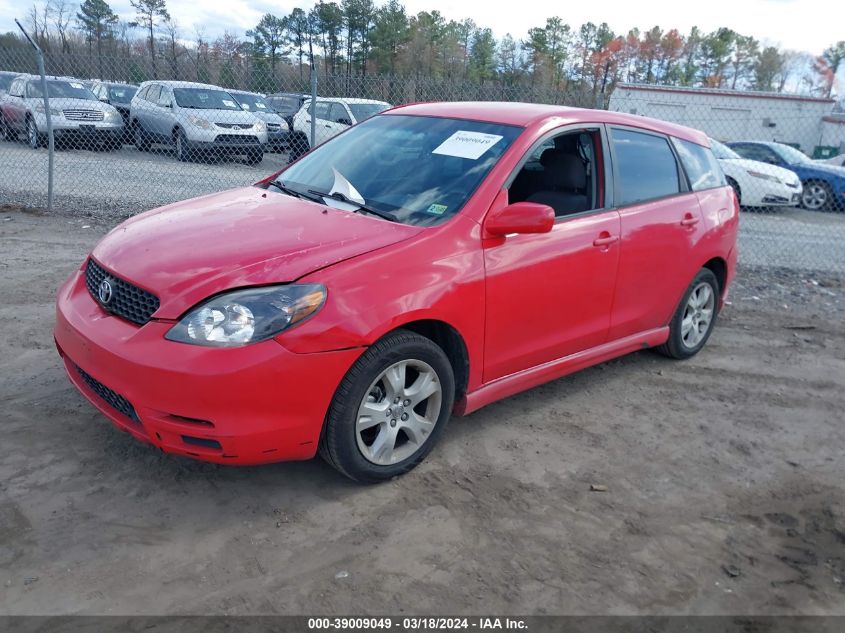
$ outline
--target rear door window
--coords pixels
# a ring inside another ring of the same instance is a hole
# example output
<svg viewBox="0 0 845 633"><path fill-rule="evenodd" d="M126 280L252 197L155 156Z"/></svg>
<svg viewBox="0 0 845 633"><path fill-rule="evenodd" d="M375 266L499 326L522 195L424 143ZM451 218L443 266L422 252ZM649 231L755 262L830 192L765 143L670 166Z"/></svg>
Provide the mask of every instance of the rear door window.
<svg viewBox="0 0 845 633"><path fill-rule="evenodd" d="M700 145L673 137L672 140L687 176L692 191L698 191L726 185L726 181L721 168L711 150Z"/></svg>
<svg viewBox="0 0 845 633"><path fill-rule="evenodd" d="M666 137L616 128L612 128L611 133L616 164L618 205L623 206L677 194L680 190L680 182L677 161Z"/></svg>

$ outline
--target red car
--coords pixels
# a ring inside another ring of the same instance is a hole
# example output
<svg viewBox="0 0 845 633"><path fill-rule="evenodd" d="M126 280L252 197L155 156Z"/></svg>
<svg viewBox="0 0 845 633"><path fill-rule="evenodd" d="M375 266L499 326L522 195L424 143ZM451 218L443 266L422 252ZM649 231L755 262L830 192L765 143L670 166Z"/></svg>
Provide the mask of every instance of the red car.
<svg viewBox="0 0 845 633"><path fill-rule="evenodd" d="M701 132L625 114L541 105L494 103L437 103L398 107L361 123L258 184L167 206L132 218L108 233L59 291L55 339L73 385L120 428L164 451L225 464L254 464L322 456L345 475L360 481L384 480L412 469L430 451L453 413L466 415L496 400L612 358L650 347L680 360L696 354L708 340L735 272L738 204Z"/></svg>

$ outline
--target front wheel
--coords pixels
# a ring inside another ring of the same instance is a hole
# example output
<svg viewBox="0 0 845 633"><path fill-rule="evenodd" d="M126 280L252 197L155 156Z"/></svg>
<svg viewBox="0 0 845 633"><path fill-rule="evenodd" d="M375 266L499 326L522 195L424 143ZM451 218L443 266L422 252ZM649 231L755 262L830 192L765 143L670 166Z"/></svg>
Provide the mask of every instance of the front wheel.
<svg viewBox="0 0 845 633"><path fill-rule="evenodd" d="M820 210L826 207L832 199L831 190L825 182L811 181L803 184L803 191L801 199L801 206L806 209L815 211Z"/></svg>
<svg viewBox="0 0 845 633"><path fill-rule="evenodd" d="M134 144L137 150L143 152L149 151L151 144L149 139L143 130L140 124L136 122L133 127Z"/></svg>
<svg viewBox="0 0 845 633"><path fill-rule="evenodd" d="M37 149L42 146L42 139L39 133L36 125L34 119L28 118L26 122L27 142L30 148Z"/></svg>
<svg viewBox="0 0 845 633"><path fill-rule="evenodd" d="M719 282L711 270L704 268L699 271L686 291L671 320L669 337L666 343L656 349L661 353L674 359L684 359L692 357L702 349L713 331L718 310L718 302L720 294Z"/></svg>
<svg viewBox="0 0 845 633"><path fill-rule="evenodd" d="M328 413L320 442L320 455L343 474L359 482L378 482L406 473L417 465L430 451L445 428L451 415L455 391L453 369L443 350L431 340L410 331L398 330L383 338L367 350L347 373L336 392Z"/></svg>
<svg viewBox="0 0 845 633"><path fill-rule="evenodd" d="M174 144L176 157L179 162L186 162L190 160L190 148L189 150L187 139L183 131L180 129L175 131L174 136Z"/></svg>

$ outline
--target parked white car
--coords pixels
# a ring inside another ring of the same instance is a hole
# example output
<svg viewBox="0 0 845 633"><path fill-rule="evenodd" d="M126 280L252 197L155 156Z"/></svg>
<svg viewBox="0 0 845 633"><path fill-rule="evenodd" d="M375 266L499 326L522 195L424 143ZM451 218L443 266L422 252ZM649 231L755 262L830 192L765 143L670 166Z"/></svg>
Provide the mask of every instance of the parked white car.
<svg viewBox="0 0 845 633"><path fill-rule="evenodd" d="M803 190L800 179L793 171L766 163L743 158L731 149L718 141L710 139L712 149L722 168L728 182L734 189L741 205L747 207L795 206L799 204Z"/></svg>
<svg viewBox="0 0 845 633"><path fill-rule="evenodd" d="M200 154L229 155L244 155L248 163L253 165L261 162L268 139L267 124L242 108L235 98L222 88L206 84L178 81L149 81L141 84L130 105L130 122L136 147L140 151L147 151L154 142L173 147L178 160L187 161Z"/></svg>
<svg viewBox="0 0 845 633"><path fill-rule="evenodd" d="M117 149L121 147L123 120L120 114L113 106L99 101L92 92L75 78L50 77L46 80L52 126L56 142L75 141L87 148ZM13 141L23 133L30 147L36 149L46 144L48 131L41 79L32 75L21 75L12 80L9 90L0 103L0 135Z"/></svg>
<svg viewBox="0 0 845 633"><path fill-rule="evenodd" d="M318 97L314 109L316 145L321 144L352 126L391 107L391 104L381 101L365 99L343 98L326 98ZM307 99L303 104L299 111L294 115L290 141L291 153L291 160L295 160L310 149L310 141L312 116L311 99Z"/></svg>

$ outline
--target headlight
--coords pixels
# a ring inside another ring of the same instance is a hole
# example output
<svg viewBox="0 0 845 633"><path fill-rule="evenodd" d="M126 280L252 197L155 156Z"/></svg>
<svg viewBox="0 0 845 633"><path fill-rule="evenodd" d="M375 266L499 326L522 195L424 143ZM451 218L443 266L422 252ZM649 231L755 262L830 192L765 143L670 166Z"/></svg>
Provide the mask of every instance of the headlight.
<svg viewBox="0 0 845 633"><path fill-rule="evenodd" d="M35 111L44 114L45 112L45 108L43 103L39 102L34 107ZM62 116L61 110L56 108L50 107L50 114L53 116Z"/></svg>
<svg viewBox="0 0 845 633"><path fill-rule="evenodd" d="M746 170L749 175L753 177L762 179L781 184L781 180L777 177L772 175L760 172L750 170Z"/></svg>
<svg viewBox="0 0 845 633"><path fill-rule="evenodd" d="M312 316L323 304L326 298L326 288L319 284L296 284L261 287L234 291L212 298L189 311L165 336L167 340L215 347L235 347L268 339Z"/></svg>
<svg viewBox="0 0 845 633"><path fill-rule="evenodd" d="M200 128L205 129L213 129L213 125L207 120L201 117L195 116L188 116L188 121L193 125Z"/></svg>
<svg viewBox="0 0 845 633"><path fill-rule="evenodd" d="M266 129L266 125L264 121L260 120L258 120L255 124L255 128L259 131L263 131Z"/></svg>
<svg viewBox="0 0 845 633"><path fill-rule="evenodd" d="M105 112L105 120L112 122L122 121L122 118L120 114L117 110L110 110Z"/></svg>

